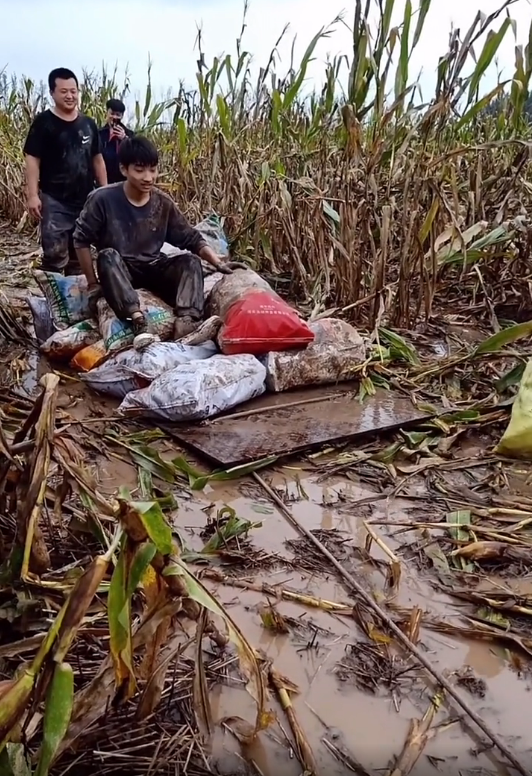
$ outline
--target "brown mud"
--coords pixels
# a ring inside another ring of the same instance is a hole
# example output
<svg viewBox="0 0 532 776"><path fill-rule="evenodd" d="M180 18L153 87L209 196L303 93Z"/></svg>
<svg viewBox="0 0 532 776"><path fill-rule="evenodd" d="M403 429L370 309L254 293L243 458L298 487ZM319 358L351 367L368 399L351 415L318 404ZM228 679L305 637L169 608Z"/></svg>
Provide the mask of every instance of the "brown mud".
<svg viewBox="0 0 532 776"><path fill-rule="evenodd" d="M354 676L349 647L362 639L354 620L286 601L274 601L276 612L301 624L284 635L273 633L263 626L258 609L272 601L262 594L204 580L231 613L253 646L274 662L275 668L299 686L301 693L292 699L300 722L313 748L321 772L336 774L353 772L331 753L330 745L354 756L369 771L385 770L401 752L412 718L421 718L432 701L434 682L419 666L373 693L361 689ZM215 483L186 498L178 497L179 507L173 523L188 548L199 551L204 543L199 533L205 528L207 517L224 505L232 507L239 517L262 525L249 533L254 556L247 567L244 556L239 578L298 591L311 596L352 605L357 602L329 569L300 570L306 559L297 554L294 568L262 567L261 556L274 554L294 560L285 542L301 538L255 483L245 481L234 483ZM434 666L449 676L470 668L482 691L477 694L466 693L470 704L525 762L529 751L528 732L532 703L529 680L516 672L503 645L434 633L422 627L421 644ZM363 520L408 521L412 505L408 500L380 498L381 494L346 477L334 476L321 483L308 462L295 460L284 466L277 466L264 476L306 528L341 532L342 540L362 550L368 537ZM436 733L428 743L412 773L425 773L428 765L442 773L483 769L492 772L506 771L499 754L490 750L461 712L451 704L438 716L439 723L451 720L452 724ZM419 608L445 620L460 622L459 603L433 588L431 574L421 572L411 560L401 560L401 582L394 602L400 607ZM245 750L245 759L253 761L262 774L301 774L301 767L274 725ZM89 420L94 434L102 434L102 424L92 424L95 418L111 414L117 404L89 393L86 388L70 377L62 384L60 406L72 416L73 422ZM137 487L137 469L126 461L104 455L91 460L102 494L114 495L120 486ZM214 689L212 700L214 719L254 717L253 702L243 689L221 686ZM238 744L228 731L219 727L214 744L214 760L223 773L241 772L243 766ZM384 596L385 575L363 558L353 558L348 567L365 588L374 592L378 600ZM192 456L168 439L155 444L164 460L183 454L194 464ZM42 360L37 369L24 374L22 394L34 391L39 375L50 367ZM404 543L404 535L393 541L393 526L375 527L392 550ZM522 595L532 590L532 576L519 579L514 590ZM430 502L416 506L416 520L430 519ZM373 558L387 559L375 545L370 552ZM277 708L280 722L289 736L288 724ZM231 566L221 570L231 574ZM390 412L390 397L385 411Z"/></svg>
<svg viewBox="0 0 532 776"><path fill-rule="evenodd" d="M357 658L364 635L352 617L334 614L217 582L204 575L204 582L228 609L253 646L274 663L275 668L299 686L300 693L292 698L297 717L314 751L320 773L341 774L356 772L337 752L344 752L370 771L387 771L403 748L412 719L422 719L436 691L432 677L396 648L388 665L381 666L384 679ZM365 551L368 532L362 521L387 521L389 525L373 525L373 529L400 558L401 576L393 602L398 608L419 609L435 618L462 624L463 605L434 585L434 573L401 551L409 535L397 534L393 523L434 521L434 510L430 498L417 500L382 496L382 484L348 473L325 476L308 457L272 467L262 474L305 528L327 532L333 551L362 585L380 601L387 597L385 565L375 566ZM202 492L183 490L175 494L180 507L173 515L174 527L188 549L199 551L205 541L200 535L209 519L224 505L231 506L239 517L262 525L252 529L236 563L216 564L222 572L240 579L274 586L357 607L357 600L324 562L304 556L309 546L296 550L301 538L253 479L247 478L237 482L208 484ZM422 620L419 644L434 666L458 683L467 700L526 766L530 755L529 730L532 707L531 685L526 670L517 670L509 649L494 640L467 639L425 628ZM509 773L507 765L458 708L445 700L436 718L437 730L428 742L412 773ZM71 416L73 437L77 425L94 435L95 444L88 461L102 493L112 495L121 487L138 488L138 469L103 441L106 423L94 419L111 416L117 404L92 394L67 372L62 380L59 407ZM220 773L241 773L252 762L255 774L301 774L302 768L287 740L292 738L281 708L275 706L278 722L260 734L253 745L240 747L226 725L217 727L212 758ZM220 684L213 689L211 702L215 721L237 716L250 721L254 714L253 702L242 688ZM33 396L40 376L51 367L34 354L20 359L17 392ZM513 580L493 576L479 583L512 589L516 595L532 595L532 574ZM288 633L278 634L265 627L260 613L270 602L287 625ZM202 465L170 439L153 443L164 459L182 454L195 465ZM512 485L518 493L530 495L529 466L522 464L513 475ZM473 457L483 442L468 440L463 454ZM387 555L373 543L370 557L387 563ZM447 477L461 485L460 473L448 472ZM288 559L285 565L273 562L272 555ZM394 414L388 396L386 412ZM370 653L374 645L361 647Z"/></svg>

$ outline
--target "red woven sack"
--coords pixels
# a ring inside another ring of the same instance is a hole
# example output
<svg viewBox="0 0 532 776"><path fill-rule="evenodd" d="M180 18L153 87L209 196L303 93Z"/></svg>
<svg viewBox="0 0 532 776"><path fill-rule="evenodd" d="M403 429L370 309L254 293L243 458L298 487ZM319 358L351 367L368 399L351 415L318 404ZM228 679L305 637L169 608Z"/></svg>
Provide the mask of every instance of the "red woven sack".
<svg viewBox="0 0 532 776"><path fill-rule="evenodd" d="M252 290L230 308L226 316L218 340L222 353L227 355L242 354L262 355L274 351L281 351L293 348L304 348L314 340L314 334L305 322L300 319L297 313L280 298L262 290Z"/></svg>

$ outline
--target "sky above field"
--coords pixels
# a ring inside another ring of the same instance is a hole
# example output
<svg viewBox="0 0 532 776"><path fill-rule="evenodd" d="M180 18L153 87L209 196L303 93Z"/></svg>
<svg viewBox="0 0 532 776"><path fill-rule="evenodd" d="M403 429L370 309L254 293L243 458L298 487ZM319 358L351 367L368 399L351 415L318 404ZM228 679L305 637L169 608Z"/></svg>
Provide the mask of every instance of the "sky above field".
<svg viewBox="0 0 532 776"><path fill-rule="evenodd" d="M183 79L188 86L195 85L197 51L195 45L198 24L203 28L203 45L209 59L224 52L232 54L242 21L243 0L92 0L88 6L68 0L0 0L0 70L28 76L40 82L54 66L66 66L80 72L82 68L99 70L103 62L112 69L117 63L121 76L127 66L134 92L142 92L145 85L148 58L153 61L152 76L155 93L160 97ZM309 73L308 87L318 84L327 54L350 53L351 38L347 25L351 24L355 0L250 0L243 48L253 53L256 68L267 63L270 51L285 25L289 25L288 36L280 47L281 61L277 71L287 70L290 60L291 40L297 35L295 51L297 60L315 33L343 12L346 25L336 22L328 39L321 41ZM486 14L499 7L501 0L433 0L423 35L412 62L411 77L416 77L422 70L421 81L425 97L429 98L438 57L445 52L451 23L465 31L480 5ZM529 0L517 0L509 11L517 23L517 38L519 43L527 43L531 11ZM515 39L510 32L499 53L499 68L509 77L513 71ZM402 17L405 0L396 0L398 23ZM488 80L495 82L496 73L493 68Z"/></svg>

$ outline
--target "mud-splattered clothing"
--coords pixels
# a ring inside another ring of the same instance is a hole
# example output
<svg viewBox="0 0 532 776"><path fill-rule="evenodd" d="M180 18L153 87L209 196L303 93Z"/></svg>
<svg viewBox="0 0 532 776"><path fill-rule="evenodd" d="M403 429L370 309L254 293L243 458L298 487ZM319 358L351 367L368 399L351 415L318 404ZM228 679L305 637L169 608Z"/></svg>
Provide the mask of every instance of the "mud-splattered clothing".
<svg viewBox="0 0 532 776"><path fill-rule="evenodd" d="M30 128L24 147L24 153L39 159L40 163L39 185L42 203L41 240L43 251L42 270L78 275L80 271L72 243L72 235L76 221L88 195L94 188L93 158L101 152L100 142L97 126L93 120L81 114L73 121L66 121L57 116L51 110L46 110L35 118Z"/></svg>
<svg viewBox="0 0 532 776"><path fill-rule="evenodd" d="M59 202L81 210L89 193L94 189L95 178L93 164L94 157L101 153L101 144L97 126L93 119L81 114L73 121L67 121L57 116L51 110L46 110L35 118L30 128L24 147L24 153L40 159L40 174L39 185L41 192Z"/></svg>
<svg viewBox="0 0 532 776"><path fill-rule="evenodd" d="M79 275L81 271L75 250L73 246L72 237L75 226L80 210L79 206L73 206L57 201L45 193L41 193L42 215L40 226L43 255L41 265L41 270L62 273L66 275Z"/></svg>
<svg viewBox="0 0 532 776"><path fill-rule="evenodd" d="M173 308L177 316L188 316L198 321L203 319L204 297L203 272L200 259L195 255L188 253L173 257L162 255L150 261L125 261L115 249L104 249L97 254L97 271L103 294L107 302L119 320L128 320L140 307L137 289L147 289Z"/></svg>
<svg viewBox="0 0 532 776"><path fill-rule="evenodd" d="M74 234L74 244L76 248L96 247L98 251L97 271L105 298L117 316L123 320L139 309L136 289L145 288L173 306L178 315L190 315L199 320L203 313L203 277L199 253L206 244L200 233L191 226L170 197L156 188L152 193L148 203L140 208L132 205L126 197L122 182L95 191L89 197L77 222ZM166 242L189 253L170 258L161 254L161 247Z"/></svg>
<svg viewBox="0 0 532 776"><path fill-rule="evenodd" d="M159 189L154 189L147 204L141 207L137 207L130 203L125 194L123 183L117 183L95 191L89 196L77 222L74 237L75 247L84 247L95 246L98 251L107 248L114 248L126 262L131 259L138 261L150 261L159 257L163 244L167 242L174 246L198 255L206 243L199 232L191 226L170 197Z"/></svg>

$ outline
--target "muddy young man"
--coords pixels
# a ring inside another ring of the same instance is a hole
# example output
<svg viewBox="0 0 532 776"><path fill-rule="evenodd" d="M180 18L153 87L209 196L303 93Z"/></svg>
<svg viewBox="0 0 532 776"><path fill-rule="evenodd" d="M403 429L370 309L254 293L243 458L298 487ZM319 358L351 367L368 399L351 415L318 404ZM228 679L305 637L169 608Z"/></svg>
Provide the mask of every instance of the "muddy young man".
<svg viewBox="0 0 532 776"><path fill-rule="evenodd" d="M169 196L155 187L158 169L158 151L151 141L141 135L123 140L119 149L119 165L126 181L99 189L90 194L77 222L74 234L74 243L81 267L88 280L92 310L101 294L120 320L131 322L135 336L134 347L142 347L158 339L149 330L147 321L141 310L136 289L145 288L173 307L176 315L175 340L180 339L196 330L202 323L204 300L201 258L223 273L230 274L237 263L225 262L208 246L199 232L190 225ZM172 258L162 254L161 249L165 242L188 252ZM90 251L91 245L97 249L96 274Z"/></svg>
<svg viewBox="0 0 532 776"><path fill-rule="evenodd" d="M121 143L126 137L133 137L133 132L122 123L126 108L124 103L118 99L109 99L106 105L107 110L106 123L99 131L100 139L104 161L106 166L108 184L125 181L120 169L118 158L118 150Z"/></svg>
<svg viewBox="0 0 532 776"><path fill-rule="evenodd" d="M107 185L107 176L97 126L93 120L78 111L79 87L76 75L70 69L58 68L49 73L48 84L54 106L37 116L31 126L24 146L28 200L27 205L30 215L40 221L43 254L42 269L67 274L79 274L79 266L72 242L72 235L76 221L88 195L93 190L95 179L100 186Z"/></svg>

